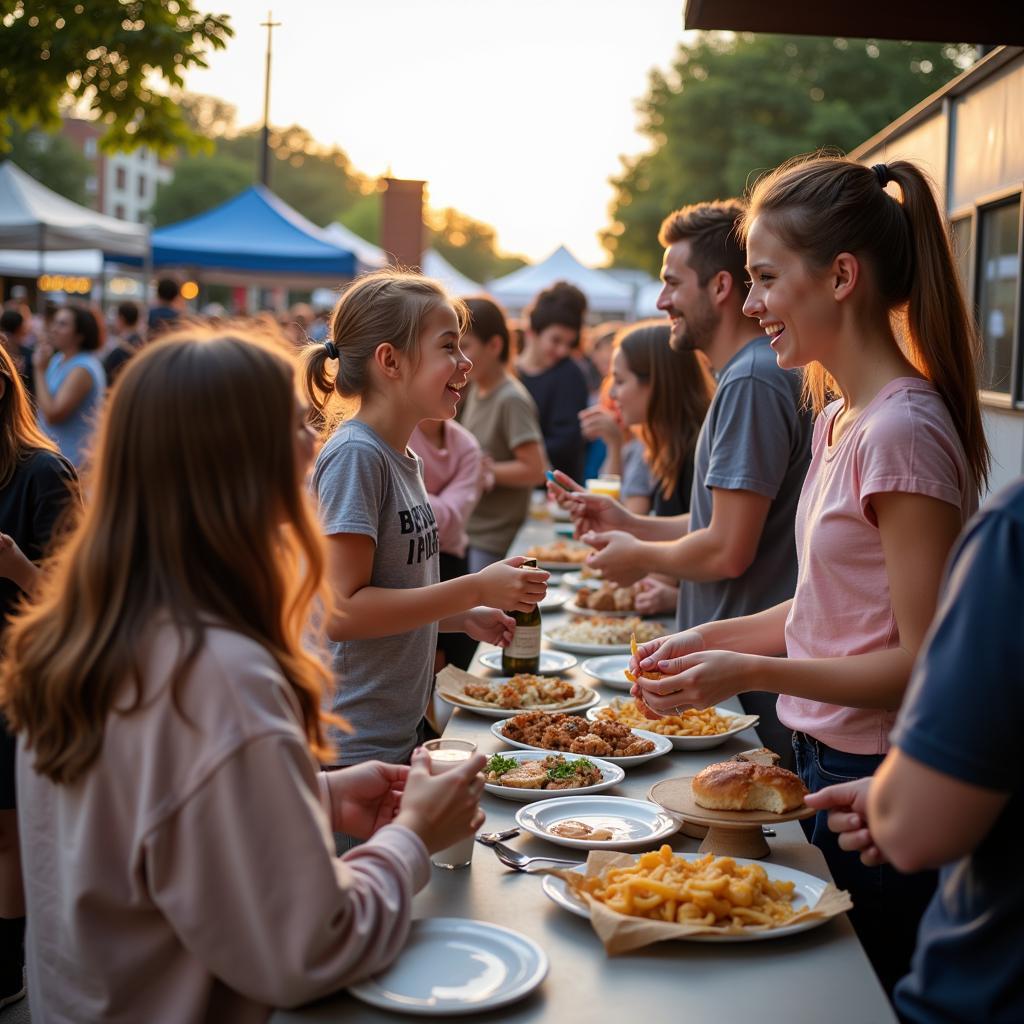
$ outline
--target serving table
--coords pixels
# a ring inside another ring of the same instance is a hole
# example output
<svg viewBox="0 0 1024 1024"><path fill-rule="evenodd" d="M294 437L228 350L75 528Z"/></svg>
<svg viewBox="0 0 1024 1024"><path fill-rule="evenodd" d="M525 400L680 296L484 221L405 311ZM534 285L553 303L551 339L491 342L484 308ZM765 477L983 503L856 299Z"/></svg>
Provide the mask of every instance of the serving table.
<svg viewBox="0 0 1024 1024"><path fill-rule="evenodd" d="M798 935L773 940L724 944L689 942L660 943L629 954L609 958L589 923L553 905L541 891L541 877L506 870L489 849L477 844L471 868L451 871L434 867L431 883L415 898L415 917L465 917L510 927L536 940L550 958L550 971L542 986L522 1002L466 1019L513 1024L603 1024L609 1022L744 1024L801 1024L805 1021L829 1020L830 1024L889 1024L897 1019L845 915ZM753 730L746 730L715 749L688 752L676 750L628 770L624 781L606 793L644 800L654 783L673 777L694 775L705 766L761 744ZM371 1024L412 1020L409 1016L376 1009L343 992L292 1011L277 1010L271 1019L275 1024L308 1024L347 1021ZM817 848L808 843L798 822L778 823L764 866L778 863L831 881L826 862ZM492 720L456 708L443 735L472 740L485 755L507 748L489 732ZM484 794L481 804L488 817L484 829L495 831L515 827L514 814L524 805ZM555 537L552 523L528 520L510 551L520 554L533 544L550 542ZM509 844L528 854L562 857L581 854L524 833ZM589 678L576 666L567 677L598 689L605 701L621 694ZM677 832L668 842L678 852L696 852L701 842ZM545 623L566 618L564 612L545 613ZM723 706L742 712L736 699ZM471 671L488 676L475 660Z"/></svg>

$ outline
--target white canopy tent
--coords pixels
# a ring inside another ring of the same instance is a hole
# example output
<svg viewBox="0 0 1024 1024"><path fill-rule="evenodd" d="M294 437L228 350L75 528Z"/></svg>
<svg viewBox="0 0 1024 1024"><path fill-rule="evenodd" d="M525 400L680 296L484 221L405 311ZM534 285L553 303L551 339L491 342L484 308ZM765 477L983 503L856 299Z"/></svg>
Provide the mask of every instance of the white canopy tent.
<svg viewBox="0 0 1024 1024"><path fill-rule="evenodd" d="M481 285L473 281L461 273L433 249L429 249L423 254L421 271L424 275L440 281L451 295L459 297L481 294L484 290Z"/></svg>
<svg viewBox="0 0 1024 1024"><path fill-rule="evenodd" d="M558 281L566 281L578 287L588 299L588 310L603 314L617 314L625 317L631 315L633 307L633 289L604 272L584 266L562 245L541 263L522 268L506 276L490 282L486 290L513 314L518 314L533 300L538 293Z"/></svg>
<svg viewBox="0 0 1024 1024"><path fill-rule="evenodd" d="M147 226L120 220L79 205L44 186L8 160L0 166L0 247L7 249L33 250L40 253L56 250L98 249L110 260L120 256L145 258L150 250Z"/></svg>
<svg viewBox="0 0 1024 1024"><path fill-rule="evenodd" d="M358 265L358 273L382 268L388 264L387 254L379 247L368 241L338 222L333 222L323 229L324 233L333 242L343 248L353 252L356 257Z"/></svg>

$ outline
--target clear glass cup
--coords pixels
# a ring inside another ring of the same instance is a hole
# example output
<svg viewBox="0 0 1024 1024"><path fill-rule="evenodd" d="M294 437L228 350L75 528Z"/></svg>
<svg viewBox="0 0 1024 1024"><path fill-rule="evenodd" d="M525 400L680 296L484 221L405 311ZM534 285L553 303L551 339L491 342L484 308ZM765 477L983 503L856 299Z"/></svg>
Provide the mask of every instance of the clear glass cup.
<svg viewBox="0 0 1024 1024"><path fill-rule="evenodd" d="M431 774L440 774L465 763L477 750L476 744L468 740L441 738L427 741L422 745L430 757ZM476 838L472 835L450 847L431 854L431 864L446 869L456 869L470 866Z"/></svg>

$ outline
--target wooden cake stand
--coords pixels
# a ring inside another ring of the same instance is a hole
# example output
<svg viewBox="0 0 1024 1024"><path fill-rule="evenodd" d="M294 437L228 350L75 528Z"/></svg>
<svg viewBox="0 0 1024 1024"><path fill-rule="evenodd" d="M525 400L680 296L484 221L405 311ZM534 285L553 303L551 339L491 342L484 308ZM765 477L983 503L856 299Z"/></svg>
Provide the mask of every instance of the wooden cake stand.
<svg viewBox="0 0 1024 1024"><path fill-rule="evenodd" d="M803 805L787 813L777 814L761 811L739 811L713 810L701 807L694 800L691 787L692 776L661 781L649 790L648 798L672 813L682 817L688 822L708 828L699 852L751 859L761 859L769 854L770 850L761 827L814 816L816 810Z"/></svg>

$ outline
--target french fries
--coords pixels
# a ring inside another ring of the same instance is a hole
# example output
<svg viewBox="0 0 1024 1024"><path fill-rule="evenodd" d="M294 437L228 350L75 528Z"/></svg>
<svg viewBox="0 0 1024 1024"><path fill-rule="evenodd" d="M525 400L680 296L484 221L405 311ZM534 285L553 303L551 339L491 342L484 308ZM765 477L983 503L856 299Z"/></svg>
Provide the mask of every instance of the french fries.
<svg viewBox="0 0 1024 1024"><path fill-rule="evenodd" d="M615 912L660 921L698 924L733 931L753 925L775 927L783 925L793 916L794 883L771 880L761 865L738 865L733 858L708 855L694 861L675 856L667 844L659 849L640 855L635 864L628 867L611 867L601 874L578 882L578 888Z"/></svg>

